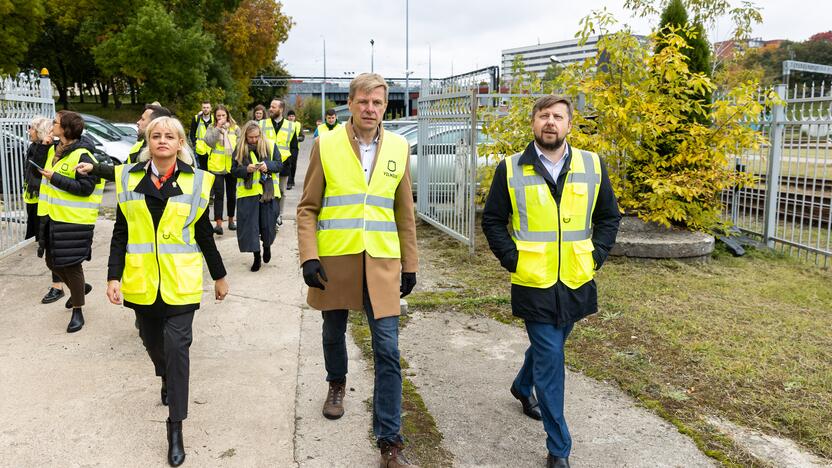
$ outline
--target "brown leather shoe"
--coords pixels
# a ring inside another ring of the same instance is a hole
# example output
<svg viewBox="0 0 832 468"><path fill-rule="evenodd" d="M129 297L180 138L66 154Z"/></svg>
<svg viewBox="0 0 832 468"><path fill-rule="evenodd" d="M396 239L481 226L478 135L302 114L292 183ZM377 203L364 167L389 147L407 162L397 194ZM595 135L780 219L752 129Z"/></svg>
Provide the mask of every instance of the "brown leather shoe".
<svg viewBox="0 0 832 468"><path fill-rule="evenodd" d="M345 381L343 382L329 382L329 388L326 399L324 403L322 412L325 418L334 420L343 416L344 412L343 400L345 393Z"/></svg>
<svg viewBox="0 0 832 468"><path fill-rule="evenodd" d="M404 448L402 443L391 444L386 442L381 442L380 448L381 450L381 456L379 464L379 468L418 468L418 466L409 462L402 452Z"/></svg>

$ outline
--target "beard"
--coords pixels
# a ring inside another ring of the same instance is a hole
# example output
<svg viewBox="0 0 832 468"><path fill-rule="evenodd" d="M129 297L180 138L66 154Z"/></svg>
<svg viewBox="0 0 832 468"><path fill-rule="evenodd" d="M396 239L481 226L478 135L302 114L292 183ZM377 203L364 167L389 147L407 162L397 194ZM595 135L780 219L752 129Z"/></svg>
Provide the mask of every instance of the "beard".
<svg viewBox="0 0 832 468"><path fill-rule="evenodd" d="M548 143L543 141L542 138L535 134L534 138L537 145L542 149L549 151L553 151L558 149L562 147L565 141L565 136L558 136L554 142Z"/></svg>

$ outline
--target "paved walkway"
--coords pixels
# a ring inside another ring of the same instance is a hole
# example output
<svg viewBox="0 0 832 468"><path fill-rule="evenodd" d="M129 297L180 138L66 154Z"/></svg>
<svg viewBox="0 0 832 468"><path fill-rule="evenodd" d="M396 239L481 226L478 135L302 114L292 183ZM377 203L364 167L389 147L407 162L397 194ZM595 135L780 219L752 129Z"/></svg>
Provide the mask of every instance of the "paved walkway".
<svg viewBox="0 0 832 468"><path fill-rule="evenodd" d="M273 260L257 273L250 272L251 255L239 253L232 231L216 238L229 274L230 296L220 304L213 299L213 284L207 276L202 306L195 319L191 363L190 411L184 427L188 466L374 466L377 452L370 440L370 417L366 403L372 394L372 378L352 341L346 417L332 423L319 414L326 388L320 342L321 315L305 307L305 290L298 266L294 216L311 141L302 144L297 188L287 192L286 216L273 251ZM86 327L77 334L64 333L69 315L62 302L45 306L38 302L49 284L48 271L32 245L0 261L0 301L5 305L0 343L0 466L166 466L165 409L159 402L159 382L133 326L133 311L109 304L105 298L106 265L113 222L101 219L97 225L92 261L85 264L88 280L94 287L85 309ZM416 314L401 334L401 347L412 368L407 371L423 396L459 466L542 466L545 455L543 426L525 417L506 389L526 347L522 330L458 314ZM711 466L711 462L672 427L605 384L570 373L566 403L575 441L574 466Z"/></svg>

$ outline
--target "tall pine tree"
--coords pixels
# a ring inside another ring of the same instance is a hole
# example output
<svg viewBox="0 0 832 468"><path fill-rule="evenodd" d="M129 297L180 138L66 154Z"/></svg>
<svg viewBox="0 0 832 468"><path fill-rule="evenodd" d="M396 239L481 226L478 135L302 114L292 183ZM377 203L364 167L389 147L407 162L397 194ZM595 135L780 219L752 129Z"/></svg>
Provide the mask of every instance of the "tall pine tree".
<svg viewBox="0 0 832 468"><path fill-rule="evenodd" d="M688 58L688 66L691 72L698 72L712 78L711 61L711 48L705 36L704 28L699 21L693 25L696 32L695 37L685 33L684 30L679 33L690 47L682 51ZM662 12L658 31L660 36L666 33L668 25L678 28L684 27L690 22L687 11L682 0L670 0ZM696 97L704 106L711 103L711 93L707 92ZM707 118L700 114L696 114L691 117L700 123L707 124ZM662 50L663 45L659 44L656 48L656 54Z"/></svg>

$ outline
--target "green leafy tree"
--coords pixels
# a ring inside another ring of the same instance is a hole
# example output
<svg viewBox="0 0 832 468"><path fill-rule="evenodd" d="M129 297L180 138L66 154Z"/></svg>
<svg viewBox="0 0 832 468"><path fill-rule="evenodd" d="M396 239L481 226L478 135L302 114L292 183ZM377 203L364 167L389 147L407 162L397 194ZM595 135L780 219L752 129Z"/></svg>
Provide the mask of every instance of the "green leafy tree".
<svg viewBox="0 0 832 468"><path fill-rule="evenodd" d="M141 7L123 30L93 48L93 53L97 61L105 71L112 73L120 72L141 82L141 96L147 101L158 100L165 103L181 103L196 90L204 88L206 84L206 72L212 58L210 51L213 44L211 38L204 35L201 26L197 25L186 28L178 26L171 15L157 3L149 3ZM165 38L164 43L160 42L159 38Z"/></svg>
<svg viewBox="0 0 832 468"><path fill-rule="evenodd" d="M0 18L4 18L0 27L0 73L16 73L31 44L36 41L46 16L46 9L42 0L0 0Z"/></svg>
<svg viewBox="0 0 832 468"><path fill-rule="evenodd" d="M307 97L302 100L298 108L295 109L297 120L301 122L304 128L312 129L316 128L316 121L322 118L321 113L321 99L318 97ZM326 104L326 109L337 107L334 102L327 99Z"/></svg>

